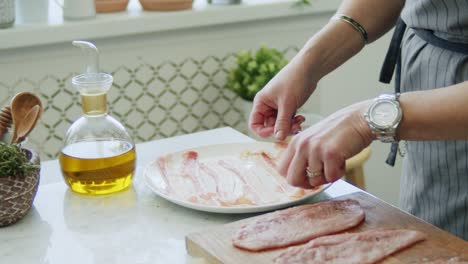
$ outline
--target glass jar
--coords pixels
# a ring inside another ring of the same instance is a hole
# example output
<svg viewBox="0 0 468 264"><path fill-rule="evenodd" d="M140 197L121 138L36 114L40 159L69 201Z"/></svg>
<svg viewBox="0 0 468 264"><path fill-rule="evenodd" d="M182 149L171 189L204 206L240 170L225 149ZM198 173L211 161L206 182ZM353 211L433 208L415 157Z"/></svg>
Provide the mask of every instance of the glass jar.
<svg viewBox="0 0 468 264"><path fill-rule="evenodd" d="M0 0L0 28L8 28L12 26L14 24L15 20L15 0Z"/></svg>
<svg viewBox="0 0 468 264"><path fill-rule="evenodd" d="M113 117L108 114L106 100L108 91L112 85L113 79L110 74L93 72L99 67L88 67L88 72L74 77L72 81L73 86L81 93L83 116L76 120L68 130L65 139L65 145L61 151L59 159L63 176L71 190L78 193L94 195L108 194L124 190L130 186L135 168L136 155L133 141L123 125Z"/></svg>

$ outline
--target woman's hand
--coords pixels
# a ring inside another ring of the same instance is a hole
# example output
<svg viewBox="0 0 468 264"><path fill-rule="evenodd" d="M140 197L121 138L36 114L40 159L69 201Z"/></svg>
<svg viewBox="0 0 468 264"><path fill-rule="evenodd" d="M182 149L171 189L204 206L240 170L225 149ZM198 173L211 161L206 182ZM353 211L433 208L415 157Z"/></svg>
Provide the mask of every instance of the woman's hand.
<svg viewBox="0 0 468 264"><path fill-rule="evenodd" d="M293 137L286 150L279 164L279 171L283 176L287 177L287 181L292 185L304 188L311 188L329 182L333 182L344 176L345 170L345 163L347 159L357 154L370 144L375 137L372 133L363 116L363 114L373 101L369 100L346 107L333 114L315 125ZM316 174L318 176L310 178L307 176L306 169L312 174Z"/></svg>
<svg viewBox="0 0 468 264"><path fill-rule="evenodd" d="M249 125L251 130L260 136L265 137L275 134L276 139L283 140L288 135L300 129L298 123L304 120L303 117L295 117L296 110L301 107L315 89L318 81L324 76L335 69L361 50L364 46L361 35L355 29L345 22L337 20L332 20L310 39L292 61L265 86L257 95L254 100L253 110L250 116ZM345 0L339 8L338 13L346 14L358 21L367 31L370 41L375 40L393 27L404 5L405 1L364 0L360 1Z"/></svg>
<svg viewBox="0 0 468 264"><path fill-rule="evenodd" d="M303 62L304 57L300 53L276 75L255 97L253 104L253 109L250 115L249 122L250 129L263 138L274 134L277 140L283 140L290 134L297 133L300 129L300 124L305 120L303 116L295 116L297 109L302 106L315 89L317 81L312 76L310 68Z"/></svg>

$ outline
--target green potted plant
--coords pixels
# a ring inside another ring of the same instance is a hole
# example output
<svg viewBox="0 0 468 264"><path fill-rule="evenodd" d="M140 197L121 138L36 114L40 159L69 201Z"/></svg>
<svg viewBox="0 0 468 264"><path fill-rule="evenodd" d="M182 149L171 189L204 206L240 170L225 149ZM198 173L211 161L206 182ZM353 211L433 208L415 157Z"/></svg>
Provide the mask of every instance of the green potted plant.
<svg viewBox="0 0 468 264"><path fill-rule="evenodd" d="M241 0L208 0L206 1L210 4L217 5L223 5L240 4L241 2Z"/></svg>
<svg viewBox="0 0 468 264"><path fill-rule="evenodd" d="M226 87L231 90L243 99L244 103L243 107L245 120L246 118L247 121L252 107L252 102L257 92L261 90L288 62L288 61L281 52L274 48L270 48L264 45L261 48L254 52L248 51L241 51L236 54L236 65L230 69L227 79Z"/></svg>
<svg viewBox="0 0 468 264"><path fill-rule="evenodd" d="M254 53L250 51L241 51L236 54L236 65L230 69L227 79L226 87L233 91L242 98L248 101L252 101L258 91L259 91L284 67L288 62L288 61L281 52L274 48L269 48L264 45Z"/></svg>
<svg viewBox="0 0 468 264"><path fill-rule="evenodd" d="M208 0L206 1L210 4L217 5L223 5L236 4L240 4L241 2L241 0ZM298 0L293 4L296 5L300 6L302 5L306 5L310 4L310 0Z"/></svg>
<svg viewBox="0 0 468 264"><path fill-rule="evenodd" d="M310 0L297 0L294 4L297 6L301 6L310 5Z"/></svg>

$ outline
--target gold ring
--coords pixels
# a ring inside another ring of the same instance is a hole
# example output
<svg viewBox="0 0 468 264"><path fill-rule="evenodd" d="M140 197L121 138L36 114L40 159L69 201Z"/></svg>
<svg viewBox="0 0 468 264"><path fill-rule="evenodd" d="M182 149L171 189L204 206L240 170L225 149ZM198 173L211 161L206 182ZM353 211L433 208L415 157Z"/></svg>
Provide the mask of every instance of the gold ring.
<svg viewBox="0 0 468 264"><path fill-rule="evenodd" d="M308 178L314 178L320 176L324 175L323 170L311 172L308 166L306 169L306 173Z"/></svg>

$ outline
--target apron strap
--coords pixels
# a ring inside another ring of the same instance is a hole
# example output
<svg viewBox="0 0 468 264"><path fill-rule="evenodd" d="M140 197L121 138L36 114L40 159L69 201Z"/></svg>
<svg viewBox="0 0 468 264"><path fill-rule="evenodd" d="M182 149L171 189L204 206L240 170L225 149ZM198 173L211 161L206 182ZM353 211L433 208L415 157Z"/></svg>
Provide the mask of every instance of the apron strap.
<svg viewBox="0 0 468 264"><path fill-rule="evenodd" d="M412 29L416 35L425 41L432 45L440 48L449 50L453 52L461 53L467 55L468 55L468 44L464 43L459 43L446 40L442 38L436 36L433 31L425 29L413 28Z"/></svg>
<svg viewBox="0 0 468 264"><path fill-rule="evenodd" d="M379 81L383 83L390 83L396 68L395 79L395 93L400 93L401 77L401 45L403 36L407 26L401 18L399 18L396 24L389 48L385 57L383 65L381 69ZM453 42L437 37L432 30L412 28L415 34L422 39L432 45L440 48L468 55L468 44ZM387 165L394 166L398 150L398 142L393 142L390 151L386 160Z"/></svg>
<svg viewBox="0 0 468 264"><path fill-rule="evenodd" d="M406 29L406 25L403 20L399 18L396 24L392 38L386 55L384 61L383 65L381 69L379 81L383 83L390 83L392 79L396 66L395 83L395 93L399 93L400 91L401 62L401 45L403 36ZM385 162L391 166L394 166L396 158L398 151L398 142L393 142L391 145L390 152Z"/></svg>
<svg viewBox="0 0 468 264"><path fill-rule="evenodd" d="M386 55L384 61L383 65L381 69L379 81L383 83L390 83L395 69L395 67L398 63L400 56L401 45L403 36L406 29L406 25L403 20L399 18L395 26L394 32ZM395 84L398 85L398 93L400 84L396 82ZM399 74L397 70L397 75Z"/></svg>

